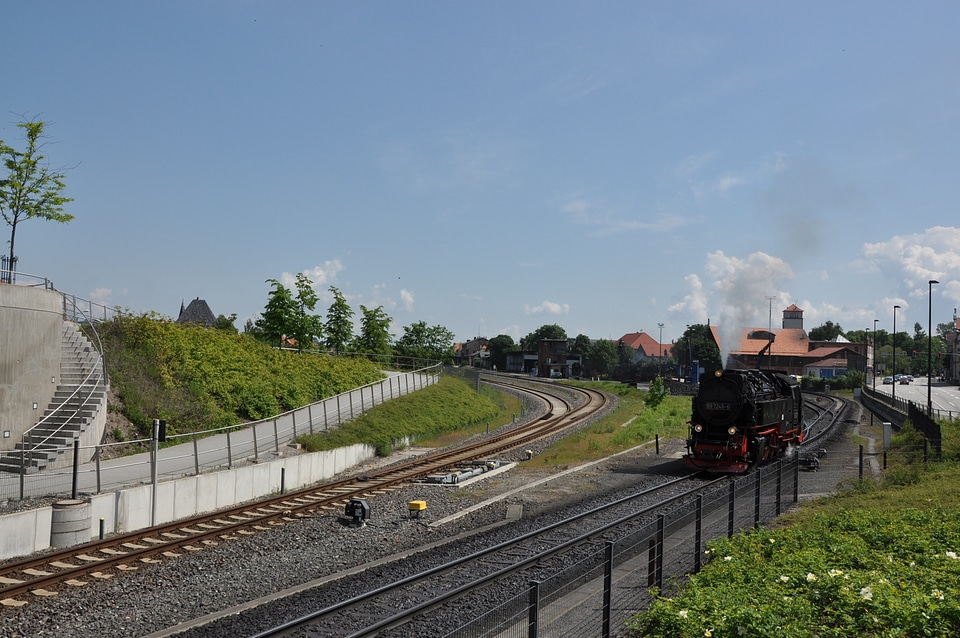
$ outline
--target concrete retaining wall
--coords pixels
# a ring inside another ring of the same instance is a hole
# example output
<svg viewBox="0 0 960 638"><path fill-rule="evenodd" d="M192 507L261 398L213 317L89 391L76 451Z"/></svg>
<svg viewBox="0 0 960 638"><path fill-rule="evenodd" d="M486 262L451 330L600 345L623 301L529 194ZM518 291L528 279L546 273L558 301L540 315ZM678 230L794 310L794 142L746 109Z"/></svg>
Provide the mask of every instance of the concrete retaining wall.
<svg viewBox="0 0 960 638"><path fill-rule="evenodd" d="M0 434L0 451L10 451L21 440L22 434L40 419L53 396L60 378L60 370L63 321L63 301L60 292L47 289L5 284L0 286L0 325L4 326L0 334L0 405L3 417L2 430Z"/></svg>
<svg viewBox="0 0 960 638"><path fill-rule="evenodd" d="M280 492L282 478L286 490L290 491L329 479L375 457L376 453L373 446L357 444L335 450L297 455L212 473L186 477L157 484L156 524L161 524L232 506ZM151 525L153 486L144 485L91 497L90 540L99 538L101 519L106 534L135 531ZM50 548L52 507L43 507L0 517L0 560L25 556Z"/></svg>

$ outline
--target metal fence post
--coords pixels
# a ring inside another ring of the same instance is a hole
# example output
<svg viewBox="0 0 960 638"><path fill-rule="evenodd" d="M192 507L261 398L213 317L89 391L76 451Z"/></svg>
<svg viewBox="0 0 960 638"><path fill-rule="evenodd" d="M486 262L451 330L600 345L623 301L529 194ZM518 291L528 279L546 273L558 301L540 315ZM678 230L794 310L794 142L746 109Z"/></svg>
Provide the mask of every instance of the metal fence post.
<svg viewBox="0 0 960 638"><path fill-rule="evenodd" d="M273 425L275 442L275 452L279 453L280 447L279 443L278 424L278 419L274 417L273 421Z"/></svg>
<svg viewBox="0 0 960 638"><path fill-rule="evenodd" d="M255 422L251 427L252 436L253 440L254 456L254 460L258 462L258 445L256 433L257 424Z"/></svg>
<svg viewBox="0 0 960 638"><path fill-rule="evenodd" d="M755 473L754 508L754 518L755 516L754 527L760 527L761 513L762 477L762 471L758 469Z"/></svg>
<svg viewBox="0 0 960 638"><path fill-rule="evenodd" d="M656 587L662 591L663 583L663 566L664 544L665 514L659 514L657 521L656 544L657 544L656 573Z"/></svg>
<svg viewBox="0 0 960 638"><path fill-rule="evenodd" d="M227 448L228 464L228 468L232 468L232 451L230 431L229 429L226 430Z"/></svg>
<svg viewBox="0 0 960 638"><path fill-rule="evenodd" d="M735 480L731 480L729 484L728 497L728 538L732 538L734 533L735 511L736 488L736 484Z"/></svg>
<svg viewBox="0 0 960 638"><path fill-rule="evenodd" d="M700 571L702 564L701 560L702 550L703 495L698 493L696 503L695 517L694 558L694 574Z"/></svg>
<svg viewBox="0 0 960 638"><path fill-rule="evenodd" d="M782 500L781 496L782 490L782 481L783 465L782 462L777 464L776 485L776 506L775 508L776 516L779 516L782 512Z"/></svg>
<svg viewBox="0 0 960 638"><path fill-rule="evenodd" d="M532 581L530 585L528 601L528 630L527 634L528 638L537 638L538 634L539 614L539 587L540 583L536 581Z"/></svg>
<svg viewBox="0 0 960 638"><path fill-rule="evenodd" d="M613 558L613 551L614 543L611 541L606 541L605 548L604 561L605 565L604 570L602 624L602 634L603 638L610 638L612 586Z"/></svg>
<svg viewBox="0 0 960 638"><path fill-rule="evenodd" d="M198 441L197 434L193 433L193 445L195 464L195 475L199 475L200 473L199 453L198 448Z"/></svg>

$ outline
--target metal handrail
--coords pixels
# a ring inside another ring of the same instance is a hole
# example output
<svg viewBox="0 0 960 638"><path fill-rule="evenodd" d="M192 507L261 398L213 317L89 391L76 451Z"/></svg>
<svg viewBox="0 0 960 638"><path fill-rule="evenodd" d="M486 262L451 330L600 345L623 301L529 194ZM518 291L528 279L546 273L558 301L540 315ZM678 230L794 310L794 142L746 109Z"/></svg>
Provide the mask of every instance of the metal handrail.
<svg viewBox="0 0 960 638"><path fill-rule="evenodd" d="M21 448L20 452L21 474L25 474L27 470L26 462L37 450L50 448L49 441L60 434L68 423L87 405L90 398L106 379L106 370L101 339L96 330L96 324L100 319L93 317L92 311L95 306L103 309L103 321L111 314L118 313L115 309L56 290L51 280L40 276L10 271L3 271L4 280L12 283L17 281L17 277L27 278L38 283L28 284L17 283L16 285L42 286L46 289L57 292L61 295L64 319L89 326L94 342L97 358L90 372L81 380L76 389L48 414L24 432L21 437ZM38 442L34 441L35 431L49 423L55 418L65 418L61 425ZM78 398L82 399L76 408L65 408L68 404ZM89 315L78 305L78 300L84 302L91 311ZM83 396L85 388L89 392Z"/></svg>

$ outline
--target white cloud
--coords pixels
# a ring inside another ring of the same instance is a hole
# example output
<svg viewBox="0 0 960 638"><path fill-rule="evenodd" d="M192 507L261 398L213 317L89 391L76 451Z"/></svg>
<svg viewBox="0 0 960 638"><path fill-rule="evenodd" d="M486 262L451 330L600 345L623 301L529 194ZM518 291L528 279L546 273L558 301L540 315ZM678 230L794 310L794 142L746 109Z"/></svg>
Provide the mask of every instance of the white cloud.
<svg viewBox="0 0 960 638"><path fill-rule="evenodd" d="M567 314L569 311L569 304L562 304L545 300L539 306L534 306L524 305L524 315L536 315L540 314L557 315Z"/></svg>
<svg viewBox="0 0 960 638"><path fill-rule="evenodd" d="M338 259L324 261L322 265L318 265L301 272L311 280L313 289L317 291L328 288L332 283L336 281L337 274L345 269L345 265ZM285 271L279 278L280 283L289 289L294 290L296 283L296 275Z"/></svg>
<svg viewBox="0 0 960 638"><path fill-rule="evenodd" d="M885 276L898 282L900 293L908 297L925 298L929 291L928 280L942 281L944 296L955 302L960 299L960 285L955 281L946 282L960 272L960 228L938 226L929 228L921 233L893 237L887 241L864 245L861 251L861 257Z"/></svg>
<svg viewBox="0 0 960 638"><path fill-rule="evenodd" d="M413 293L403 288L400 292L401 299L401 303L404 310L409 312L413 311L414 303L414 298Z"/></svg>

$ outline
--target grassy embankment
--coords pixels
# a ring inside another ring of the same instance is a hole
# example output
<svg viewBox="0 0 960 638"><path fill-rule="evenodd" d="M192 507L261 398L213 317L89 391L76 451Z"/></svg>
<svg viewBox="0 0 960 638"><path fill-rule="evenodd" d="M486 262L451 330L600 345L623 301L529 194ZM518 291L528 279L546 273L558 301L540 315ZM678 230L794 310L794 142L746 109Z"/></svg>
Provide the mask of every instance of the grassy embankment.
<svg viewBox="0 0 960 638"><path fill-rule="evenodd" d="M150 437L153 418L166 419L168 434L199 432L269 417L381 379L383 375L379 368L364 358L341 358L312 353L278 351L246 335L176 323L145 316L129 317L120 318L98 325L114 397L108 409L113 417L112 436L119 441Z"/></svg>

